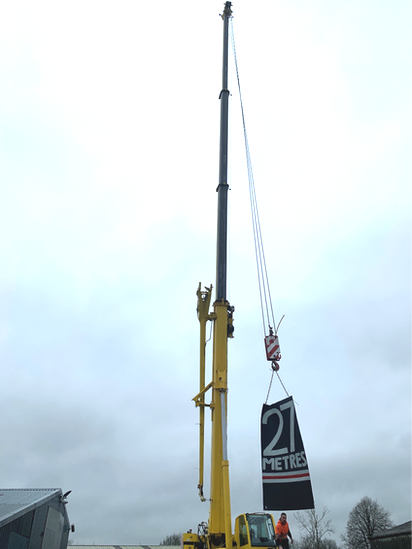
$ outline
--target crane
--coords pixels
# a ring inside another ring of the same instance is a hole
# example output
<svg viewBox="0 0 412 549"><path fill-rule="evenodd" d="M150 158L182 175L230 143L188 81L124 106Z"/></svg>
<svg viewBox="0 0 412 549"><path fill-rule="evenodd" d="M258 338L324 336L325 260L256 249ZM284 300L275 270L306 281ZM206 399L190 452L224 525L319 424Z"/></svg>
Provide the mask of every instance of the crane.
<svg viewBox="0 0 412 549"><path fill-rule="evenodd" d="M272 515L265 513L246 513L236 517L234 535L232 529L227 442L227 426L228 362L227 357L228 339L233 337L234 328L233 319L234 307L227 301L227 251L228 171L228 114L229 110L228 65L229 22L232 15L232 2L226 1L222 15L223 23L223 43L222 88L220 94L220 132L218 196L217 231L216 293L212 312L210 310L212 286L203 288L200 282L197 291L197 312L200 325L200 381L199 392L193 399L199 410L199 482L198 487L200 499L205 502L203 490L205 408L209 407L211 411L211 453L210 506L208 523L199 524L197 533L187 532L182 535L182 543L185 549L230 549L235 548L249 549L253 547L270 548L275 547L275 525ZM213 326L213 338L212 381L206 385L205 368L206 326L209 321ZM210 403L206 403L205 396L211 390Z"/></svg>

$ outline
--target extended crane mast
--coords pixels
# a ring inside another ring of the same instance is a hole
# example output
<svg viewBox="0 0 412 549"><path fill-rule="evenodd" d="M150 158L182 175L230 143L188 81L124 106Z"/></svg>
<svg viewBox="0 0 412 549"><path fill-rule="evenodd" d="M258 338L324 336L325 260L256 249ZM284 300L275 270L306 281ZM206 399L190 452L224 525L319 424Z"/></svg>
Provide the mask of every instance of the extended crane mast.
<svg viewBox="0 0 412 549"><path fill-rule="evenodd" d="M223 45L222 89L220 93L221 110L220 119L220 141L218 197L216 287L216 299L213 313L209 315L209 309L212 287L202 291L200 283L197 293L198 297L198 315L200 323L200 393L193 399L200 408L200 466L199 489L200 498L204 500L203 491L204 420L204 407L210 405L212 417L211 478L211 492L208 531L211 548L223 546L225 539L232 539L231 520L227 442L227 338L233 336L233 310L226 298L227 282L227 221L228 199L228 111L229 107L228 68L229 20L232 14L231 2L226 2L222 16L224 24ZM213 381L205 388L205 334L207 320L213 321ZM213 389L211 403L206 405L204 401L204 395L209 388Z"/></svg>
<svg viewBox="0 0 412 549"><path fill-rule="evenodd" d="M229 20L231 16L231 2L226 2L222 17L224 22L222 82L222 89L220 93L221 109L220 126L219 184L217 189L218 193L217 248L216 283L216 300L214 305L213 370L212 402L214 406L212 410L212 442L211 465L211 497L209 521L209 533L212 537L212 546L220 547L224 539L231 539L231 520L229 478L229 465L227 453L227 344L228 336L233 336L232 314L233 310L226 299L227 279L227 221L228 199L228 110L229 106L228 71Z"/></svg>
<svg viewBox="0 0 412 549"><path fill-rule="evenodd" d="M222 80L222 89L220 93L221 108L220 123L220 143L219 166L218 205L217 246L217 259L216 282L217 301L225 302L226 298L227 274L227 221L228 199L228 184L227 180L228 172L228 123L229 97L230 93L228 89L228 53L229 31L229 20L232 14L231 7L231 2L227 1L225 5L224 13L222 15L224 22L223 47Z"/></svg>
<svg viewBox="0 0 412 549"><path fill-rule="evenodd" d="M222 15L223 23L223 50L222 89L220 93L220 141L218 199L216 281L216 299L213 305L213 312L209 314L212 286L206 287L203 291L200 282L197 292L197 311L200 324L200 381L199 392L193 399L199 410L199 480L198 487L200 499L206 501L203 491L204 459L204 432L205 408L210 406L212 423L210 501L209 520L207 526L202 522L197 534L190 532L183 534L183 544L186 549L201 549L234 548L251 549L253 545L249 526L253 523L253 529L263 533L267 549L275 548L275 539L273 519L271 515L258 513L240 515L236 520L234 536L232 532L229 479L229 466L227 446L227 410L228 378L227 341L233 337L233 315L234 309L227 300L227 222L228 200L228 119L229 105L228 74L229 22L232 15L231 2L226 1ZM213 323L213 340L212 381L205 386L205 369L206 325L209 320ZM205 403L205 395L211 388L212 394L210 404Z"/></svg>
<svg viewBox="0 0 412 549"><path fill-rule="evenodd" d="M234 308L230 306L226 298L227 280L227 221L228 187L227 175L228 171L228 108L229 104L228 73L229 20L231 16L231 2L226 2L222 17L224 22L222 88L220 95L221 106L220 127L220 144L218 198L216 292L213 314L209 314L209 309L212 287L202 291L200 283L198 290L198 312L201 333L200 356L200 393L193 399L200 408L200 461L199 494L203 501L204 409L204 396L207 390L212 388L212 399L210 405L212 416L211 484L211 497L208 530L211 548L221 547L224 540L231 538L231 520L227 442L227 338L233 336L232 316ZM205 388L205 338L206 324L208 320L213 321L213 381Z"/></svg>

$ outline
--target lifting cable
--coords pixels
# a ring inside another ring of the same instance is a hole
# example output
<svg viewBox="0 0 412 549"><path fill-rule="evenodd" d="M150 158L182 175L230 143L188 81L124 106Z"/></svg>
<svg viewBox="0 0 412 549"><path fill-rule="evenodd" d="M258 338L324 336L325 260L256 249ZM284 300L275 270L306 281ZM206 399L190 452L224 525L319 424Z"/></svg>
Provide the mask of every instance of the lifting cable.
<svg viewBox="0 0 412 549"><path fill-rule="evenodd" d="M233 27L233 19L230 20L231 39L237 78L242 118L246 155L250 199L253 229L255 251L261 309L264 335L266 336L271 329L275 328L275 335L277 330L276 328L269 285L260 223L256 193L249 145L246 127L242 97L236 51Z"/></svg>
<svg viewBox="0 0 412 549"><path fill-rule="evenodd" d="M285 315L283 315L277 326L275 321L269 283L260 222L251 158L244 113L239 74L236 51L233 27L233 20L231 17L230 22L230 32L238 86L242 118L245 147L251 208L253 231L258 282L264 338L266 343L268 336L277 336L278 329ZM275 370L281 383L287 395L289 396L287 391L280 378L278 372L279 366L274 359L272 362L272 376L269 387L268 397L270 390ZM280 349L279 354L275 355L275 359L280 360ZM266 349L269 361L268 350Z"/></svg>

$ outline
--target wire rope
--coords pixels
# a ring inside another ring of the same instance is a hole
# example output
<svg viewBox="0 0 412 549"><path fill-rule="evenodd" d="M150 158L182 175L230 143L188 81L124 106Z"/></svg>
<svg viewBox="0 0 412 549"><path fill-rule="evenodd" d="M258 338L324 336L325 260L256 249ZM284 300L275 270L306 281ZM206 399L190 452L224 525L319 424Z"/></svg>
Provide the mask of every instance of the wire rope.
<svg viewBox="0 0 412 549"><path fill-rule="evenodd" d="M230 30L232 47L234 58L239 94L243 127L249 188L254 242L256 263L263 329L265 336L273 331L277 334L277 328L274 316L272 301L269 284L266 260L264 250L262 233L259 215L257 198L252 165L249 143L247 133L240 81L235 42L233 26L233 21L231 18L230 23Z"/></svg>
<svg viewBox="0 0 412 549"><path fill-rule="evenodd" d="M233 26L233 19L230 19L230 33L235 66L238 86L243 128L245 147L251 209L257 274L264 336L275 334L276 336L279 327L284 317L284 314L276 326L269 283L265 253L264 252L263 239L259 215L257 198L252 165L251 156L246 126L242 96L236 50ZM278 373L278 366L276 362L272 362L272 372L265 404L267 403L271 388L275 371L280 382L287 396L290 396Z"/></svg>

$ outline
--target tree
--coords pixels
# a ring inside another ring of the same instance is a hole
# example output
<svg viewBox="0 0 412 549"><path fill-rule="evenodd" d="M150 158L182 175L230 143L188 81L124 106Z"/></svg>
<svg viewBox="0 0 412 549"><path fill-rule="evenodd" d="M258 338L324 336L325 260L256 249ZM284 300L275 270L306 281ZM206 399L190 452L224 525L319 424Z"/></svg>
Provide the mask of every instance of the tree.
<svg viewBox="0 0 412 549"><path fill-rule="evenodd" d="M310 535L305 535L300 540L294 541L293 549L313 549L313 541ZM338 549L336 541L332 539L328 538L324 538L320 541L321 549Z"/></svg>
<svg viewBox="0 0 412 549"><path fill-rule="evenodd" d="M377 502L368 497L364 497L350 512L346 527L346 532L342 537L347 549L370 549L369 537L380 531L385 530L393 526L393 522L390 518L390 514Z"/></svg>
<svg viewBox="0 0 412 549"><path fill-rule="evenodd" d="M325 507L319 517L315 509L309 510L302 513L299 512L295 514L295 517L300 526L300 531L304 533L302 541L302 549L332 549L333 540L327 539L325 538L326 534L335 532L335 530L330 520L324 520L329 513L329 510Z"/></svg>
<svg viewBox="0 0 412 549"><path fill-rule="evenodd" d="M162 546L180 546L181 544L181 533L174 533L171 535L166 536L162 542L160 542L161 547Z"/></svg>
<svg viewBox="0 0 412 549"><path fill-rule="evenodd" d="M338 549L338 547L336 541L332 539L326 538L322 540L322 549Z"/></svg>

